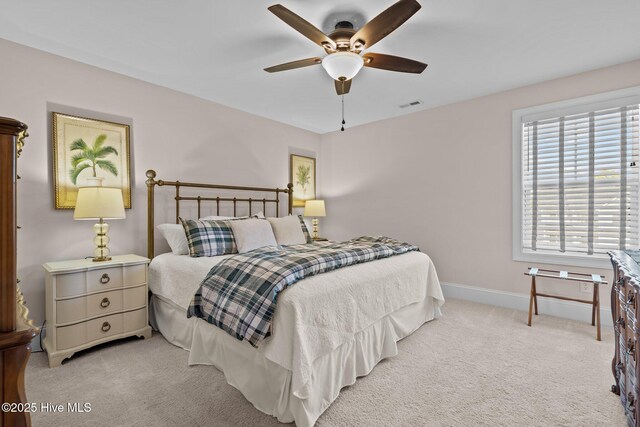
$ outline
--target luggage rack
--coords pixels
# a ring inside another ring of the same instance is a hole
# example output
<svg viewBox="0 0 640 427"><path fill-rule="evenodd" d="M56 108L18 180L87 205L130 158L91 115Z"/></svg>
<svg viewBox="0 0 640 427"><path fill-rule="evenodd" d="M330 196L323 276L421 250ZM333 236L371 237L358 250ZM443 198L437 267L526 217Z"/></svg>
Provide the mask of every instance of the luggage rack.
<svg viewBox="0 0 640 427"><path fill-rule="evenodd" d="M525 276L531 276L530 301L528 319L528 326L532 326L532 315L534 311L538 316L538 309L537 296L577 302L592 305L592 326L596 326L596 340L601 341L600 303L599 290L599 286L608 284L604 277L596 274L576 273L558 270L553 270L541 269L534 267L529 267L527 272L524 273ZM536 278L545 278L578 282L583 283L593 283L593 298L588 300L541 293L537 293L536 282Z"/></svg>

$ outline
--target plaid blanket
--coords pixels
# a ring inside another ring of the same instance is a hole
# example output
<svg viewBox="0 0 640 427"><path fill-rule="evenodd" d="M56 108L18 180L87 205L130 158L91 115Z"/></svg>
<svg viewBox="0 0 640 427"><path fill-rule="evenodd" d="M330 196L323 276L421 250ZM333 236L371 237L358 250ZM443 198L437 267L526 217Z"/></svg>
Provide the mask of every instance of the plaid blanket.
<svg viewBox="0 0 640 427"><path fill-rule="evenodd" d="M271 246L232 256L212 268L201 284L192 300L188 312L188 317L196 316L222 329L239 340L245 340L255 347L270 334L270 328L279 292L305 278L347 266L419 250L416 246L385 237L369 237L365 236L344 242L316 242L312 244L281 246Z"/></svg>

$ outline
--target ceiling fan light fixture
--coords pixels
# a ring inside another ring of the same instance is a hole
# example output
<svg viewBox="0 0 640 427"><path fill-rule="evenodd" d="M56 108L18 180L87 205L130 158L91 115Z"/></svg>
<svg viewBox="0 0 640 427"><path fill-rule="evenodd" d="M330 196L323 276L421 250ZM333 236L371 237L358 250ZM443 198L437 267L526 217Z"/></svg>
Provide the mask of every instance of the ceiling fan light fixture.
<svg viewBox="0 0 640 427"><path fill-rule="evenodd" d="M360 55L350 52L337 52L327 55L322 61L322 66L334 80L350 80L357 75L357 74L364 65L364 60Z"/></svg>

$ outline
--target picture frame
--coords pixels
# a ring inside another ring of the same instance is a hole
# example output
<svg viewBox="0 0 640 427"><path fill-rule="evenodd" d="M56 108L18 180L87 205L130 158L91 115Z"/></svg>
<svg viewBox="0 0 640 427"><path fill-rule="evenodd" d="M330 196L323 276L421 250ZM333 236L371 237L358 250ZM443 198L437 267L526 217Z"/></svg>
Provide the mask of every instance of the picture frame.
<svg viewBox="0 0 640 427"><path fill-rule="evenodd" d="M108 187L121 188L125 209L131 209L130 125L55 112L52 113L53 173L54 177L55 209L74 209L79 187L101 185Z"/></svg>
<svg viewBox="0 0 640 427"><path fill-rule="evenodd" d="M304 207L306 200L312 200L316 199L316 158L292 154L290 156L290 181L293 185L293 207Z"/></svg>

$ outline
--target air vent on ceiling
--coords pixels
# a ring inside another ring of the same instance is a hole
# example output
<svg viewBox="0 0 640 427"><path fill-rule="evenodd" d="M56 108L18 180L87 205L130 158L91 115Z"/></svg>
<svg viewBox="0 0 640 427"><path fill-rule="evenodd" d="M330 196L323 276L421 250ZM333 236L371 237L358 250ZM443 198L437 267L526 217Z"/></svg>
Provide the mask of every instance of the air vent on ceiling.
<svg viewBox="0 0 640 427"><path fill-rule="evenodd" d="M401 108L415 107L424 103L422 100L416 100L402 105L398 106Z"/></svg>

